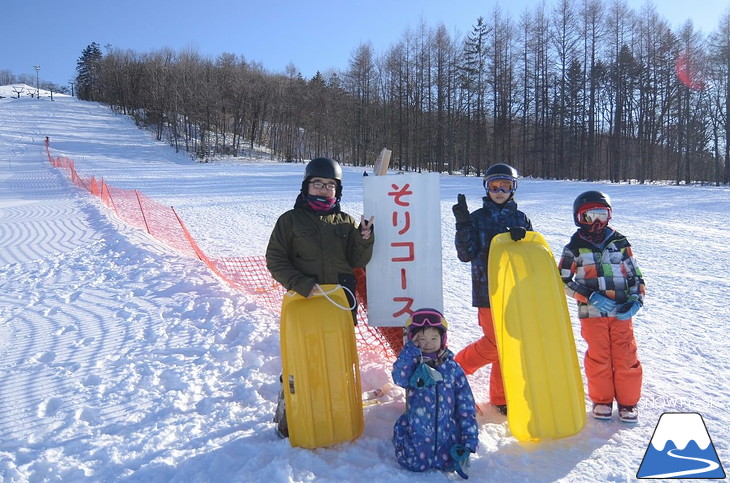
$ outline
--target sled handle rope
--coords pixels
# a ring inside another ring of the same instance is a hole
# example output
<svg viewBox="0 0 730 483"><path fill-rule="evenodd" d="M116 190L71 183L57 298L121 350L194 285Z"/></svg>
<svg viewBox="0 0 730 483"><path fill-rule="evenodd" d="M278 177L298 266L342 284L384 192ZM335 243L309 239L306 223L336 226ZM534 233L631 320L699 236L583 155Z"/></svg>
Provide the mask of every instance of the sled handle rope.
<svg viewBox="0 0 730 483"><path fill-rule="evenodd" d="M339 284L337 284L333 289L327 292L323 291L321 287L318 284L319 291L316 295L322 295L331 303L335 306L343 310L350 311L354 310L356 306L355 297L353 293L349 288ZM329 295L337 291L340 287L349 294L350 298L353 302L350 307L344 306L341 305L331 298ZM295 291L291 290L285 295L292 296L298 295Z"/></svg>
<svg viewBox="0 0 730 483"><path fill-rule="evenodd" d="M351 290L347 287L338 284L338 285L331 290L332 291L326 292L322 291L320 286L320 291L325 298L331 303L337 307L343 310L351 311L355 309L356 305L355 296ZM353 302L352 306L348 307L344 307L339 304L331 298L330 299L329 294L333 293L339 288L341 288L349 294L350 298Z"/></svg>

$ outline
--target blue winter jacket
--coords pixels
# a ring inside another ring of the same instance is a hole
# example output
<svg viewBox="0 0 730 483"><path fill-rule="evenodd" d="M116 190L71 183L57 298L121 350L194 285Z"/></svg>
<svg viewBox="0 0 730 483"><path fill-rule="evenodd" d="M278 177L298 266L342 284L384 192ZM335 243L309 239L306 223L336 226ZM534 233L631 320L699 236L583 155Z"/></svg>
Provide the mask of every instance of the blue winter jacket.
<svg viewBox="0 0 730 483"><path fill-rule="evenodd" d="M500 206L496 204L488 197L483 197L483 207L471 213L471 224L465 223L456 225L455 244L459 260L466 262L471 262L472 288L472 305L476 307L490 307L488 281L487 263L489 250L492 238L498 234L507 232L510 227L519 226L532 231L532 223L525 214L517 209L517 204L513 199Z"/></svg>
<svg viewBox="0 0 730 483"><path fill-rule="evenodd" d="M463 370L453 359L453 354L449 349L444 349L435 367L444 379L433 385L420 386L411 382L411 377L419 365L423 363L420 350L412 341L408 341L405 345L393 366L392 376L395 383L406 389L407 410L395 423L393 440L397 459L401 465L412 471L423 471L434 468L449 471L454 470L454 462L450 454L453 444L460 444L472 452L476 451L478 443L478 427L476 421L476 407L473 395Z"/></svg>

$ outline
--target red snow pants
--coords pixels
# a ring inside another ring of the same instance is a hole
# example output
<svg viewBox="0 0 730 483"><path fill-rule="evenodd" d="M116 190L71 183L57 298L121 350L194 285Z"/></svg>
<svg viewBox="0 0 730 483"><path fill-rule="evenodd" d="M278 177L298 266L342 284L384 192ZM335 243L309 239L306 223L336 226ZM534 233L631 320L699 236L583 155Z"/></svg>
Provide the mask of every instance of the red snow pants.
<svg viewBox="0 0 730 483"><path fill-rule="evenodd" d="M636 405L640 399L643 375L643 369L637 355L637 346L634 336L632 323L631 319L624 321L611 317L581 318L581 335L587 343L587 348L584 359L584 365L588 387L589 398L595 403L611 404L615 398L619 405L628 406Z"/></svg>
<svg viewBox="0 0 730 483"><path fill-rule="evenodd" d="M490 308L478 307L478 317L479 323L483 331L484 336L469 345L456 354L455 360L462 368L467 375L472 374L482 367L491 363L490 382L490 403L494 405L506 405L501 369L498 357L498 352L496 343L494 327Z"/></svg>

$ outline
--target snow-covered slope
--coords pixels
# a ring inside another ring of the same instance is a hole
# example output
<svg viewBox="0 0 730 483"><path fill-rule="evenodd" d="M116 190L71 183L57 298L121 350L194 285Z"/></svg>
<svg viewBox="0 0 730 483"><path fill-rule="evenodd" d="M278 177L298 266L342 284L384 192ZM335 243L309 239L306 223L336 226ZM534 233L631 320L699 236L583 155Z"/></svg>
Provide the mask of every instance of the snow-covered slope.
<svg viewBox="0 0 730 483"><path fill-rule="evenodd" d="M0 426L0 481L416 481L459 480L458 475L435 472L415 475L397 466L390 440L392 425L405 406L402 394L396 390L365 410L365 433L354 443L313 451L294 448L274 435L272 421L280 368L277 315L254 298L228 287L198 261L183 257L142 232L124 225L95 199L71 186L62 173L47 166L42 141L48 135L53 154L72 157L80 174L100 176L115 187L136 189L176 209L204 251L214 256L262 256L275 218L294 203L304 165L243 160L197 164L135 128L131 121L97 105L54 95L54 99L0 99ZM589 420L581 434L563 440L524 444L512 438L503 417L488 409L480 418L480 447L472 462L472 481L624 481L634 478L662 412L701 412L721 461L730 461L728 408L730 380L727 335L730 255L726 232L730 195L729 188L593 184L524 179L520 184L517 200L558 255L572 233L571 208L574 196L587 189L603 189L614 199L614 227L629 237L647 281L647 302L634 321L645 378L639 425ZM469 269L455 257L451 208L458 193L465 193L472 210L481 202L481 181L474 177L441 176L445 311L450 321L450 346L456 351L479 336L475 310L469 304ZM343 209L357 216L362 212L362 170L345 168ZM373 387L389 379L390 367L372 354L363 354L364 383ZM483 369L469 379L481 402L486 400L488 372ZM580 358L586 348L573 321Z"/></svg>

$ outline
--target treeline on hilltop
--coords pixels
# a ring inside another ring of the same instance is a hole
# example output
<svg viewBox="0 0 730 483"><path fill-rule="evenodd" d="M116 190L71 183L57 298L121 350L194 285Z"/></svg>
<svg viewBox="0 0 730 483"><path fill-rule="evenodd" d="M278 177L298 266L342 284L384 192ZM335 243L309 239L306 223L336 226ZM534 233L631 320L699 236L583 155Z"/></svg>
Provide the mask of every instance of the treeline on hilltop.
<svg viewBox="0 0 730 483"><path fill-rule="evenodd" d="M103 102L154 130L158 138L203 160L214 155L240 155L256 146L266 146L274 156L293 161L326 155L355 166L370 166L383 146L392 150L391 167L406 171L442 171L481 175L486 167L496 162L509 162L527 176L562 179L664 181L727 184L730 177L730 121L730 9L720 17L718 30L704 37L689 21L675 33L649 3L637 13L620 1L607 3L600 0L558 0L552 8L541 5L526 10L517 21L506 17L496 7L487 19L480 17L465 36L448 33L443 25L407 30L389 50L376 57L369 42L354 49L347 69L304 79L291 64L284 73L269 73L261 65L227 52L212 60L190 50L177 52L166 49L145 53L110 48L104 55L96 42L86 47L78 61L76 83L78 98Z"/></svg>
<svg viewBox="0 0 730 483"><path fill-rule="evenodd" d="M70 85L62 86L57 85L51 82L38 79L35 74L25 74L15 75L9 69L0 70L0 86L3 86L17 84L24 84L33 87L35 93L35 88L49 91L53 93L60 93L67 94L71 93Z"/></svg>

